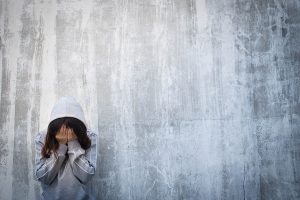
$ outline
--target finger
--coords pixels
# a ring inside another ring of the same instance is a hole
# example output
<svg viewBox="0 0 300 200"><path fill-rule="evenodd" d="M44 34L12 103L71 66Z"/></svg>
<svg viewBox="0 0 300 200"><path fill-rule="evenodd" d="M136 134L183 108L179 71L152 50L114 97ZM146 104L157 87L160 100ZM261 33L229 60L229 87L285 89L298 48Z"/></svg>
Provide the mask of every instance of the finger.
<svg viewBox="0 0 300 200"><path fill-rule="evenodd" d="M69 131L69 138L72 139L74 138L73 130L70 128Z"/></svg>
<svg viewBox="0 0 300 200"><path fill-rule="evenodd" d="M68 137L70 137L70 128L69 128L66 130L67 132Z"/></svg>
<svg viewBox="0 0 300 200"><path fill-rule="evenodd" d="M67 129L64 123L63 128L63 133L64 137L67 137Z"/></svg>
<svg viewBox="0 0 300 200"><path fill-rule="evenodd" d="M64 125L62 125L59 130L60 133L62 134L63 133Z"/></svg>
<svg viewBox="0 0 300 200"><path fill-rule="evenodd" d="M67 130L67 139L69 140L70 137L69 130Z"/></svg>
<svg viewBox="0 0 300 200"><path fill-rule="evenodd" d="M69 140L69 135L67 131L66 133L67 143Z"/></svg>
<svg viewBox="0 0 300 200"><path fill-rule="evenodd" d="M76 135L74 131L73 130L72 128L71 130L71 134L73 138L76 138Z"/></svg>
<svg viewBox="0 0 300 200"><path fill-rule="evenodd" d="M61 129L59 129L56 134L56 137L60 137L61 133Z"/></svg>
<svg viewBox="0 0 300 200"><path fill-rule="evenodd" d="M75 138L75 134L71 128L70 133L72 138L74 139Z"/></svg>

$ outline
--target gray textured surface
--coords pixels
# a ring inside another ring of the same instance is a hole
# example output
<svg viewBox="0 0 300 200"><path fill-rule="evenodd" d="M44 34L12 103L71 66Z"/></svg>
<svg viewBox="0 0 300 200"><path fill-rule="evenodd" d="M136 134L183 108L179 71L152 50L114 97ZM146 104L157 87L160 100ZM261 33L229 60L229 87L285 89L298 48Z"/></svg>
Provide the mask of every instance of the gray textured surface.
<svg viewBox="0 0 300 200"><path fill-rule="evenodd" d="M56 0L0 0L1 33L0 108L0 199L38 199L40 191L39 183L33 180L34 136L38 130L45 127L55 99L64 94L72 95L78 99L83 106L90 126L99 133L99 155L97 173L93 181L93 188L99 199L117 200L138 199L160 200L187 199L300 199L300 2L296 0L206 0L123 0L117 1L109 0Z"/></svg>

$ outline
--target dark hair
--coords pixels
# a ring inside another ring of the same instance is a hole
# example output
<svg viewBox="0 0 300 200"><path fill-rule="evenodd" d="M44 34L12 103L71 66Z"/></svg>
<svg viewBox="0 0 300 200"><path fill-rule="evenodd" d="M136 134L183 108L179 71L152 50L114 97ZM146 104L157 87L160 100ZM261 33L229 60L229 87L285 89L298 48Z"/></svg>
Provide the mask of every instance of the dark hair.
<svg viewBox="0 0 300 200"><path fill-rule="evenodd" d="M53 150L57 158L57 154L56 150L58 149L59 145L59 144L55 137L58 132L64 123L67 129L68 128L72 128L77 137L78 141L83 149L89 149L91 145L91 141L87 134L87 129L83 122L80 120L76 118L70 117L61 117L63 118L58 118L50 122L48 126L47 132L42 150L42 157L47 158L49 158L51 154L51 150Z"/></svg>

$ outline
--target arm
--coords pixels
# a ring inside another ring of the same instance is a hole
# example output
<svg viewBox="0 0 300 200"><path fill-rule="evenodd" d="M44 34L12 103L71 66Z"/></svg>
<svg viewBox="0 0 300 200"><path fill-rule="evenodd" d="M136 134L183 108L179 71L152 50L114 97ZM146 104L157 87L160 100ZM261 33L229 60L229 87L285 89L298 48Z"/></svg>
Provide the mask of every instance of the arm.
<svg viewBox="0 0 300 200"><path fill-rule="evenodd" d="M89 136L91 140L91 146L89 149L85 150L83 149L77 139L69 141L68 142L68 153L73 173L81 183L85 184L86 183L90 180L95 173L96 169L97 155L97 134L92 132L91 131L91 135Z"/></svg>
<svg viewBox="0 0 300 200"><path fill-rule="evenodd" d="M43 158L41 154L41 150L43 145L42 140L41 142L38 136L36 140L35 138L35 176L36 180L37 180L44 183L48 185L50 185L58 173L59 170L65 158L65 154L67 150L67 145L61 144L59 144L59 147L57 151L58 157L56 158L53 152L50 156L49 158Z"/></svg>

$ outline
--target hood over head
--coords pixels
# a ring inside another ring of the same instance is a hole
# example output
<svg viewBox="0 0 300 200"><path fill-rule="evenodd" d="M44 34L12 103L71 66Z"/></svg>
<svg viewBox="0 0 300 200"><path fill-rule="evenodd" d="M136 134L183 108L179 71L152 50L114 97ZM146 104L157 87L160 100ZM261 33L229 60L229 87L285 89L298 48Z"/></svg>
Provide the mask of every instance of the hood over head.
<svg viewBox="0 0 300 200"><path fill-rule="evenodd" d="M49 123L54 120L58 118L67 117L72 117L76 118L80 120L85 124L86 128L88 128L87 125L82 107L81 106L76 100L74 97L70 96L62 96L61 98L57 100L52 109L52 111L50 115L50 119Z"/></svg>

